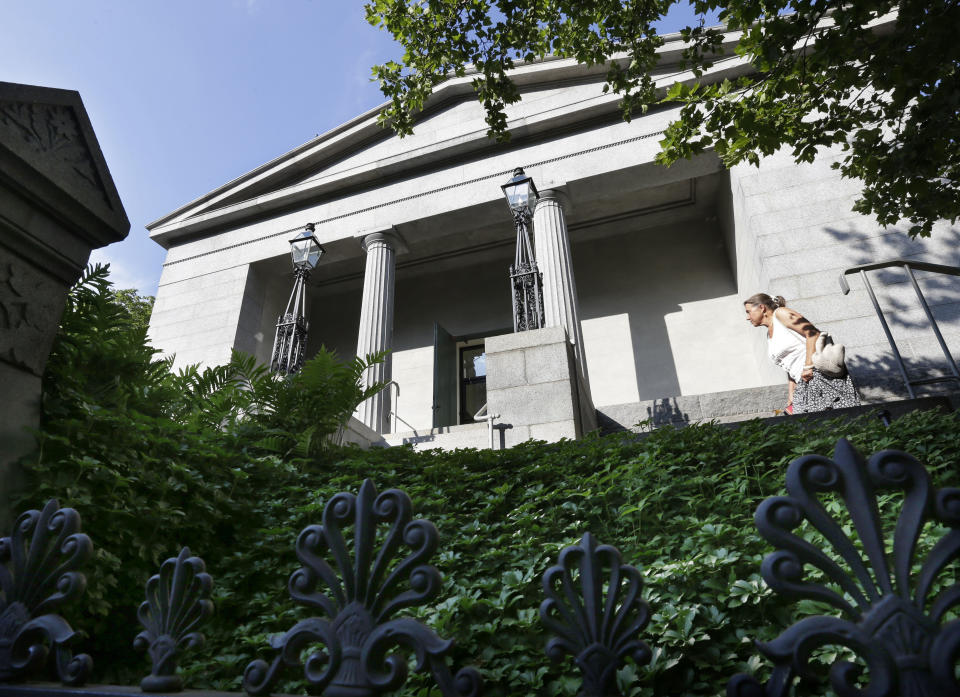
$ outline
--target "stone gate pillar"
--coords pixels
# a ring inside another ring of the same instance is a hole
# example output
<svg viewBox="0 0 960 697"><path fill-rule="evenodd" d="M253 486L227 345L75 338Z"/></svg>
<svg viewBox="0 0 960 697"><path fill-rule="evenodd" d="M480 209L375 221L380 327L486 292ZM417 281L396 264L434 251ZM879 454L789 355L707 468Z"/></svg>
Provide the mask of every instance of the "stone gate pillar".
<svg viewBox="0 0 960 697"><path fill-rule="evenodd" d="M0 82L0 393L4 397L0 402L0 531L9 529L9 496L18 487L19 473L14 463L37 445L28 430L39 427L41 379L60 321L68 288L78 280L92 250L125 238L130 225L78 92Z"/></svg>

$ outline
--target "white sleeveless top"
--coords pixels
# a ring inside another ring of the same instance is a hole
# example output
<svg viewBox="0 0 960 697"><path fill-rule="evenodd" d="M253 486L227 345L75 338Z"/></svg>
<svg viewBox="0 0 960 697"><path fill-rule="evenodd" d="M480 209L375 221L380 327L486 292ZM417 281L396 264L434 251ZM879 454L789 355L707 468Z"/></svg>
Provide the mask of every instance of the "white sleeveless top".
<svg viewBox="0 0 960 697"><path fill-rule="evenodd" d="M768 352L773 363L784 369L795 382L800 382L806 355L806 340L801 334L788 328L777 316L775 311L772 317L772 334L768 339Z"/></svg>

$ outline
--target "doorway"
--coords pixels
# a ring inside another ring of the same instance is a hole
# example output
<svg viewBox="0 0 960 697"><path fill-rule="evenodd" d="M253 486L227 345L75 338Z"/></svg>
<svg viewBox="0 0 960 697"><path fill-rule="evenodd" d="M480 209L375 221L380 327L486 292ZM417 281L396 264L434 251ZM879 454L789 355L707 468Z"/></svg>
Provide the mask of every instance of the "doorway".
<svg viewBox="0 0 960 697"><path fill-rule="evenodd" d="M486 356L483 338L458 342L459 364L458 382L459 388L459 424L468 424L477 421L474 417L486 403Z"/></svg>

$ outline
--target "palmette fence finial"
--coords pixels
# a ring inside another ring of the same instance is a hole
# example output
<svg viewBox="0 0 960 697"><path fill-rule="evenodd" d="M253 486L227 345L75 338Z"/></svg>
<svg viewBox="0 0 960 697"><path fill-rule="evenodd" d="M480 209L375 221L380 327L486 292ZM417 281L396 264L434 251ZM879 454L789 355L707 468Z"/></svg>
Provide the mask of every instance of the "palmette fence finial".
<svg viewBox="0 0 960 697"><path fill-rule="evenodd" d="M213 613L213 605L209 598L212 588L212 578L206 573L203 560L190 554L190 549L184 546L176 558L169 558L161 566L160 573L151 577L146 584L146 599L138 608L138 617L144 628L134 640L134 648L148 651L152 662L152 673L141 681L141 689L146 692L175 692L183 689L182 678L176 674L179 655L183 649L201 647L205 639L197 629Z"/></svg>
<svg viewBox="0 0 960 697"><path fill-rule="evenodd" d="M289 595L300 604L319 610L322 616L302 620L282 636L271 639L271 646L278 654L271 663L258 659L247 666L243 688L251 695L267 695L285 667L302 667L307 682L326 697L371 697L399 688L407 678L407 660L397 649L402 646L415 654L417 671L430 670L444 697L477 697L483 688L479 673L472 668L461 669L455 676L450 673L445 658L453 644L412 618L392 618L398 610L430 601L440 591L440 572L424 562L437 550L437 529L428 520L412 520L412 504L406 493L392 488L379 494L368 478L356 496L345 492L332 497L323 510L322 525L309 525L299 535L295 549L303 566L289 577ZM382 545L375 547L380 524L388 525ZM352 525L353 545L348 546L342 531ZM309 648L313 652L301 663L301 652ZM411 550L404 558L401 554L401 545ZM334 566L329 565L326 556L332 557Z"/></svg>
<svg viewBox="0 0 960 697"><path fill-rule="evenodd" d="M622 563L620 552L611 545L599 545L588 531L578 545L569 546L562 550L557 564L544 573L543 586L546 597L540 607L541 620L550 631L557 635L548 642L546 652L551 659L560 660L566 652L572 655L583 676L583 681L579 695L583 697L614 697L620 694L616 684L616 673L629 656L638 666L649 662L652 654L647 644L639 640L639 633L649 621L649 608L641 597L642 579L637 568Z"/></svg>
<svg viewBox="0 0 960 697"><path fill-rule="evenodd" d="M927 470L909 454L892 450L878 452L866 462L844 438L838 442L833 460L819 456L804 456L790 463L786 477L788 496L768 498L758 508L754 519L762 536L778 547L762 563L762 576L773 590L790 598L818 600L834 607L841 616L811 616L797 622L772 641L758 646L761 652L775 664L770 679L763 686L750 675L737 675L728 683L728 697L780 697L789 693L797 675L814 681L818 677L810 661L816 649L828 645L844 645L864 660L866 673L850 661L835 661L830 670L830 682L839 697L958 697L960 690L954 671L960 656L960 619L944 622L947 613L960 603L960 583L949 584L942 573L948 564L960 558L960 488L933 490ZM891 554L886 551L877 492L902 491L903 501L895 527ZM928 520L949 528L922 560L917 558L917 542ZM820 497L837 494L849 513L856 541L827 510ZM822 535L828 552L809 543L795 532L805 520ZM807 566L819 569L827 583L805 580Z"/></svg>
<svg viewBox="0 0 960 697"><path fill-rule="evenodd" d="M60 509L57 500L50 499L41 511L29 510L17 517L11 537L0 537L0 683L20 679L44 665L50 650L54 655L56 673L63 683L72 686L82 685L92 667L92 661L87 654L72 655L72 647L79 637L62 617L54 612L61 605L82 595L86 584L85 576L77 570L92 555L93 547L88 536L80 532L81 524L79 513L69 508Z"/></svg>

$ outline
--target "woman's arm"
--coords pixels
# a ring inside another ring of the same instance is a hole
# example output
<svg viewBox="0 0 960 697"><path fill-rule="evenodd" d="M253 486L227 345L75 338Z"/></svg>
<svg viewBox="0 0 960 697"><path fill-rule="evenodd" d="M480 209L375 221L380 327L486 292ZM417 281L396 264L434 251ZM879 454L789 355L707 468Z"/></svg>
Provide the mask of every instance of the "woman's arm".
<svg viewBox="0 0 960 697"><path fill-rule="evenodd" d="M789 308L782 307L775 310L776 317L788 328L805 337L806 354L801 379L808 381L813 377L812 356L816 349L816 342L820 333L814 325L797 312ZM792 402L792 387L790 394Z"/></svg>

